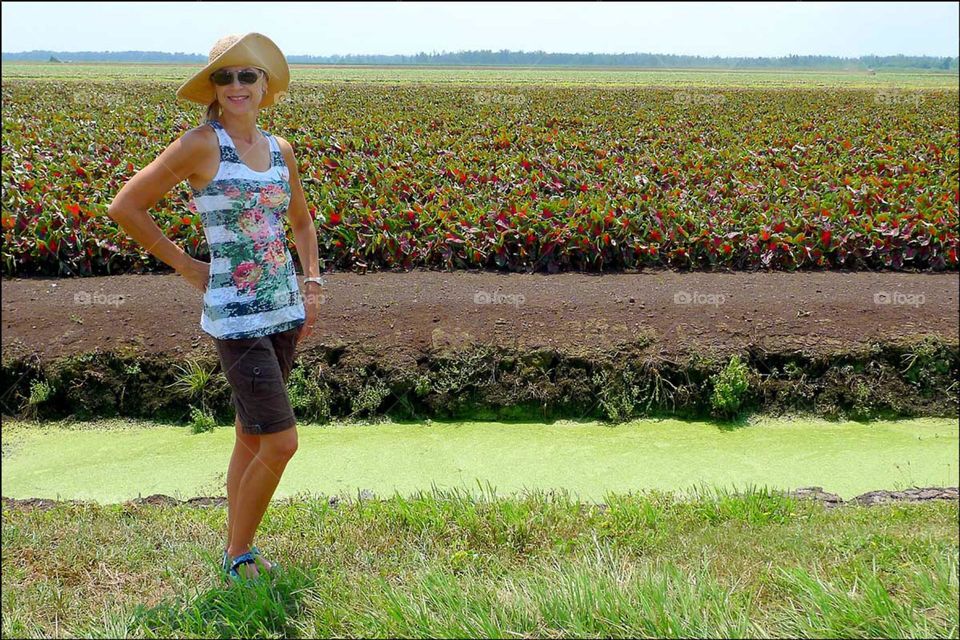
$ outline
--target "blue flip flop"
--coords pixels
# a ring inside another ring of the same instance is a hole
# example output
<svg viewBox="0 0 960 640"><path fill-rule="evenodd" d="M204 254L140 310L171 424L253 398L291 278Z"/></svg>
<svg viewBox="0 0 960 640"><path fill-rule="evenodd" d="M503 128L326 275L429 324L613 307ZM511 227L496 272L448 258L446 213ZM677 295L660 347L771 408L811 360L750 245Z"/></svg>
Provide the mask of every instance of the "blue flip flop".
<svg viewBox="0 0 960 640"><path fill-rule="evenodd" d="M226 549L224 549L221 563L222 569L227 574L230 570L230 562L228 553ZM260 557L261 553L255 545L251 546L250 553L255 557ZM268 573L272 573L276 570L280 568L278 564L272 561L270 569L267 570Z"/></svg>
<svg viewBox="0 0 960 640"><path fill-rule="evenodd" d="M280 569L280 566L275 562L271 562L271 567L267 570L269 573L273 573L276 570ZM256 557L260 557L261 554L258 548L254 544L251 548L251 553Z"/></svg>
<svg viewBox="0 0 960 640"><path fill-rule="evenodd" d="M246 552L234 558L228 571L227 574L229 578L237 582L251 579L240 575L236 568L243 564L255 564L254 555L250 552Z"/></svg>

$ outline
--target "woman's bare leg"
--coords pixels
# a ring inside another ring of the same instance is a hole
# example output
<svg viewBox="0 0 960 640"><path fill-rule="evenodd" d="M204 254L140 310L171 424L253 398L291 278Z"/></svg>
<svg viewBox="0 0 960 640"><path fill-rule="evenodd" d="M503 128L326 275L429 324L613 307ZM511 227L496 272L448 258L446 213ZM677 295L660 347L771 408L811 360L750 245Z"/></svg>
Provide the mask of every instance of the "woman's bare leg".
<svg viewBox="0 0 960 640"><path fill-rule="evenodd" d="M247 467L240 480L234 505L234 515L232 519L232 535L228 549L228 553L232 558L249 551L253 538L279 482L285 467L296 451L298 446L297 430L295 425L280 432L260 435L260 448L253 460ZM244 565L247 576L252 577L258 574L254 565Z"/></svg>
<svg viewBox="0 0 960 640"><path fill-rule="evenodd" d="M236 511L236 499L240 481L249 464L256 456L260 447L260 436L244 433L238 416L235 420L236 440L227 473L227 490L228 504L227 527L227 545L228 549L232 540L233 522Z"/></svg>

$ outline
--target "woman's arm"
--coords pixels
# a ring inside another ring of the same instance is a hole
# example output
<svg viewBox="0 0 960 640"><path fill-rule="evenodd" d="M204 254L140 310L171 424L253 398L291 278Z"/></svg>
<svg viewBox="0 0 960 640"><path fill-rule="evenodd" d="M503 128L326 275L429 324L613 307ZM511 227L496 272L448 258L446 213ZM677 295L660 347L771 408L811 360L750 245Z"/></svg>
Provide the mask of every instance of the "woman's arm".
<svg viewBox="0 0 960 640"><path fill-rule="evenodd" d="M285 139L276 136L279 145L290 173L291 199L287 213L294 236L294 240L304 276L309 277L320 277L319 253L316 227L307 207L299 176L298 167L292 147ZM306 283L306 322L298 339L302 339L310 335L314 322L319 314L319 305L324 302L323 287L314 283Z"/></svg>
<svg viewBox="0 0 960 640"><path fill-rule="evenodd" d="M172 143L152 162L128 180L117 194L108 209L107 214L136 241L145 247L147 251L174 269L201 291L205 291L210 264L194 259L163 234L148 212L162 197L187 178L196 173L210 148L202 131L195 129L188 132Z"/></svg>

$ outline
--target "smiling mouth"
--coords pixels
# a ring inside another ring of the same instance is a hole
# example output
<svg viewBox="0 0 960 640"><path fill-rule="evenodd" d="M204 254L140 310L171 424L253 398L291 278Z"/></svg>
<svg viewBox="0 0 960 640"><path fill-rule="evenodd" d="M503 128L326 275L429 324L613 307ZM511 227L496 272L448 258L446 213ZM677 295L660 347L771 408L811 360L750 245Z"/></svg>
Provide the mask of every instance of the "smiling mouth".
<svg viewBox="0 0 960 640"><path fill-rule="evenodd" d="M228 97L228 101L229 100L233 102L238 103L248 99L250 97L248 96L240 96L238 97Z"/></svg>

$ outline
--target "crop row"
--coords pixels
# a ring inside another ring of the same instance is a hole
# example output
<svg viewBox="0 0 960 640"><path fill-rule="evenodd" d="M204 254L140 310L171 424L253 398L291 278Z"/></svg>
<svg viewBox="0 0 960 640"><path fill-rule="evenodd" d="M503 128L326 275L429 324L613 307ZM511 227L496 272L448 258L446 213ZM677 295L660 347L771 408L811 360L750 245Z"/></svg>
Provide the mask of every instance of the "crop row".
<svg viewBox="0 0 960 640"><path fill-rule="evenodd" d="M954 270L958 269L958 93L950 91L715 89L480 87L405 84L396 86L308 85L295 88L286 101L261 113L260 127L287 139L294 147L309 208L316 221L322 261L340 269L435 268L491 268L514 271L618 270L644 267L766 269L824 268ZM128 238L104 212L121 185L181 134L200 122L202 107L175 101L175 83L125 81L55 83L17 79L3 82L3 273L91 274L156 268L162 265ZM185 181L150 212L167 235L201 260L208 255L200 218L191 208L189 186Z"/></svg>

